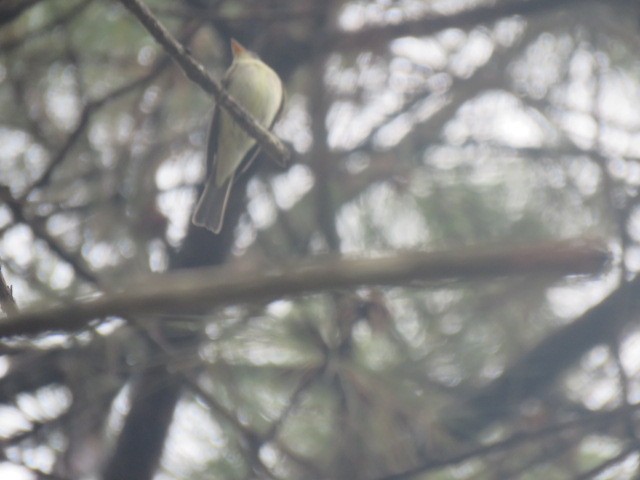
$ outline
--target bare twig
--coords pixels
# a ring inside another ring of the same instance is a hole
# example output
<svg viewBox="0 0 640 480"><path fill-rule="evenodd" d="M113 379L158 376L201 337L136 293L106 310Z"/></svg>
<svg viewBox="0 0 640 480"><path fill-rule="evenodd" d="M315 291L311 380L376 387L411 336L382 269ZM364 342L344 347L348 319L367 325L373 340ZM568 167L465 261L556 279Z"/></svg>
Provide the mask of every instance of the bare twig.
<svg viewBox="0 0 640 480"><path fill-rule="evenodd" d="M223 21L228 23L255 22L286 22L294 20L313 18L321 13L321 9L314 5L312 6L306 5L281 8L274 8L257 4L253 7L244 11L235 11L231 13L225 11L221 13L219 8L207 8L203 6L193 4L182 4L178 7L170 6L157 8L156 12L161 15L167 15L172 17L195 18L211 21Z"/></svg>
<svg viewBox="0 0 640 480"><path fill-rule="evenodd" d="M632 444L624 449L618 454L611 458L590 469L575 477L573 480L586 480L594 478L601 473L618 464L623 462L626 458L637 451L637 446Z"/></svg>
<svg viewBox="0 0 640 480"><path fill-rule="evenodd" d="M502 374L484 386L477 389L471 396L460 403L447 406L440 416L441 421L452 435L460 439L471 439L488 426L512 412L513 406L537 395L553 382L583 355L595 346L609 342L611 338L619 335L623 327L636 318L640 309L640 276L620 286L600 302L586 311L570 323L556 329L519 357L508 365Z"/></svg>
<svg viewBox="0 0 640 480"><path fill-rule="evenodd" d="M4 25L13 21L23 13L35 5L36 5L43 0L25 0L21 2L13 2L9 3L5 2L5 5L0 5L0 26Z"/></svg>
<svg viewBox="0 0 640 480"><path fill-rule="evenodd" d="M499 452L513 449L530 442L539 441L562 432L604 424L609 424L617 420L623 420L630 410L637 411L640 405L637 403L629 406L625 405L613 410L598 412L582 417L563 422L559 422L537 430L528 432L519 432L496 442L476 447L463 452L437 459L401 472L381 477L376 480L393 480L408 479L414 476L456 465L474 458L482 457ZM622 453L608 461L608 465L618 463L625 455L629 455L631 450L627 449ZM579 478L592 478L583 476Z"/></svg>
<svg viewBox="0 0 640 480"><path fill-rule="evenodd" d="M65 159L70 151L81 137L84 132L87 128L92 115L98 110L112 101L135 90L135 89L144 85L150 82L163 72L169 64L167 57L159 60L153 68L143 76L135 79L119 87L99 98L89 101L84 107L79 120L75 128L42 173L23 194L20 200L23 201L34 189L39 188L48 183L52 175L56 169Z"/></svg>
<svg viewBox="0 0 640 480"><path fill-rule="evenodd" d="M427 36L451 28L471 28L483 24L491 23L506 17L520 15L525 16L536 15L570 6L577 3L584 4L585 0L525 0L501 2L465 9L453 14L438 14L425 16L421 18L407 19L397 23L377 25L364 28L358 31L334 35L327 38L327 47L333 50L345 51L345 49L364 48L370 48L374 45L379 45L401 36ZM617 0L618 3L628 3L629 0Z"/></svg>
<svg viewBox="0 0 640 480"><path fill-rule="evenodd" d="M10 316L18 313L17 305L13 296L12 288L7 283L5 279L0 266L0 307L4 312L5 314Z"/></svg>
<svg viewBox="0 0 640 480"><path fill-rule="evenodd" d="M614 360L618 373L618 382L620 386L620 391L621 403L628 406L630 403L631 395L630 380L621 358L620 345L620 340L617 338L612 338L609 345L609 350ZM628 421L625 425L626 432L631 440L638 443L638 438L635 427L635 422L632 415L628 414Z"/></svg>
<svg viewBox="0 0 640 480"><path fill-rule="evenodd" d="M83 279L95 283L95 278L93 273L89 267L83 262L65 249L51 236L42 222L34 221L26 216L24 210L24 205L22 201L13 197L8 187L0 184L0 201L4 202L11 211L17 222L24 223L28 225L36 236L45 242L52 251L65 261L73 266L76 273Z"/></svg>
<svg viewBox="0 0 640 480"><path fill-rule="evenodd" d="M30 40L41 37L43 35L57 28L65 25L81 13L93 0L83 0L70 8L70 9L39 28L26 32L26 34L18 38L13 38L0 44L0 51L6 54L13 50L22 46Z"/></svg>
<svg viewBox="0 0 640 480"><path fill-rule="evenodd" d="M454 279L488 278L519 274L570 274L599 272L608 262L609 256L597 242L551 242L508 250L504 248L478 248L439 252L412 252L372 259L345 259L329 256L271 271L239 273L223 269L205 269L152 276L129 286L118 293L106 294L91 301L62 306L38 312L24 313L0 323L0 337L35 334L55 330L70 330L80 327L92 319L110 315L125 315L163 311L183 312L190 310L345 288L359 285L406 284L416 280L440 281Z"/></svg>
<svg viewBox="0 0 640 480"><path fill-rule="evenodd" d="M146 5L139 0L121 0L121 3L133 13L155 39L180 66L188 78L214 96L219 105L227 111L249 135L256 139L262 149L273 159L285 164L289 162L291 153L278 138L261 125L224 90L219 82L208 74L202 65L195 61L184 46L175 40L171 34L153 15Z"/></svg>

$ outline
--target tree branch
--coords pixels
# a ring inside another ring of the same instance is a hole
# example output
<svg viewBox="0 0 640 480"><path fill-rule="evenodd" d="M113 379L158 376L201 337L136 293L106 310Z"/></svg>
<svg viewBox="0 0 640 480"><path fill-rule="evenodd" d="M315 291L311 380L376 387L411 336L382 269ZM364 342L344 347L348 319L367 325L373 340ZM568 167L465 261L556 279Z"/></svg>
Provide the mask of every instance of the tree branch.
<svg viewBox="0 0 640 480"><path fill-rule="evenodd" d="M0 7L0 27L13 21L18 17L25 11L41 2L43 0L23 0L21 1L16 0L12 1L6 2Z"/></svg>
<svg viewBox="0 0 640 480"><path fill-rule="evenodd" d="M558 329L543 339L536 345L513 362L499 377L480 388L470 397L461 402L446 409L441 416L442 422L450 433L462 439L473 438L483 429L513 412L524 401L535 396L553 382L583 355L597 345L608 341L619 333L622 327L636 318L640 309L640 276L634 280L621 286L599 303L568 324Z"/></svg>
<svg viewBox="0 0 640 480"><path fill-rule="evenodd" d="M56 330L66 331L81 327L93 319L111 315L125 315L163 311L183 312L220 306L365 285L402 285L417 280L439 281L457 279L474 279L527 274L580 274L597 273L609 262L609 256L599 242L581 240L577 241L550 242L511 249L499 248L471 248L455 251L433 252L411 252L372 259L343 259L331 256L323 256L312 261L264 272L237 272L227 269L205 269L151 276L130 285L118 293L106 294L96 299L34 312L25 312L0 323L0 337L35 334Z"/></svg>
<svg viewBox="0 0 640 480"><path fill-rule="evenodd" d="M134 79L118 87L99 98L94 99L87 102L83 109L78 122L72 133L68 136L65 142L53 157L45 169L40 175L20 197L19 201L25 201L32 191L45 185L49 182L54 172L62 162L66 159L68 154L82 136L88 127L92 116L100 109L112 101L133 91L151 82L163 72L169 64L168 58L165 57L158 60L151 70L143 76Z"/></svg>
<svg viewBox="0 0 640 480"><path fill-rule="evenodd" d="M132 12L155 39L178 64L186 75L190 79L215 97L217 103L226 110L243 129L257 141L262 149L272 158L281 163L287 164L291 157L291 153L278 138L261 125L223 89L219 82L209 75L202 65L196 62L184 46L177 42L170 33L153 15L146 5L139 0L120 0L123 5Z"/></svg>
<svg viewBox="0 0 640 480"><path fill-rule="evenodd" d="M429 462L401 472L380 477L376 480L405 480L411 477L459 464L463 462L497 453L515 449L527 443L541 441L567 431L592 428L602 426L610 426L617 422L623 421L629 413L635 413L640 407L639 403L624 405L612 410L602 410L567 421L555 423L537 430L529 431L520 431L496 442L473 447L467 450L431 460Z"/></svg>
<svg viewBox="0 0 640 480"><path fill-rule="evenodd" d="M472 28L482 24L492 23L506 17L519 15L526 16L540 14L577 4L585 4L585 0L512 0L463 10L453 14L435 14L391 24L385 24L366 27L354 32L346 32L328 37L326 41L327 45L320 49L328 48L332 50L371 48L399 37L410 36L428 36L449 28ZM612 0L608 3L629 3L629 0Z"/></svg>
<svg viewBox="0 0 640 480"><path fill-rule="evenodd" d="M24 211L24 205L22 200L13 198L9 187L0 184L0 200L9 208L17 223L23 223L29 226L36 237L44 241L47 245L55 254L66 262L73 266L74 270L78 276L84 280L95 283L95 277L89 266L85 264L82 260L66 250L48 232L44 223L28 218Z"/></svg>
<svg viewBox="0 0 640 480"><path fill-rule="evenodd" d="M36 38L39 38L48 33L56 28L62 27L78 16L82 11L86 9L93 0L82 0L82 1L73 6L68 10L51 21L35 29L27 31L23 36L16 38L10 38L10 39L0 43L0 50L6 55L11 51L22 46L27 42ZM28 5L25 1L23 5Z"/></svg>
<svg viewBox="0 0 640 480"><path fill-rule="evenodd" d="M16 315L18 311L17 305L13 296L12 288L7 284L0 266L0 309L2 309L7 316Z"/></svg>

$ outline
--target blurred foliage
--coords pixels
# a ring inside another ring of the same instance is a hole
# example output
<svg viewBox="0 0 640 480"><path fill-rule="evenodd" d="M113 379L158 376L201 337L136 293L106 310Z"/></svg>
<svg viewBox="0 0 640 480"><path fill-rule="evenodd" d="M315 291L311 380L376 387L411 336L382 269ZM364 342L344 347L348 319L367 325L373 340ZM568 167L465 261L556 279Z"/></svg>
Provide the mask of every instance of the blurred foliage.
<svg viewBox="0 0 640 480"><path fill-rule="evenodd" d="M283 76L289 101L275 132L294 149L294 165L282 169L263 157L239 187L223 235L214 237L189 225L191 209L204 174L205 135L214 102L179 70L136 19L120 2L101 0L38 0L0 4L0 184L9 188L12 200L0 205L0 263L20 308L63 303L118 289L130 278L146 273L225 262L243 269L280 265L323 252L370 256L402 249L437 249L492 244L506 246L573 237L602 238L616 253L615 267L600 278L524 277L356 289L201 312L136 319L98 319L82 331L3 340L0 344L0 478L93 478L108 465L123 461L117 448L142 396L136 389L161 368L160 380L146 392L148 399L178 378L179 400L162 415L171 428L157 440L165 449L155 478L382 478L419 467L412 479L638 478L638 446L632 410L599 422L597 415L638 401L638 332L629 326L618 339L609 337L531 399L515 401L486 426L456 424L456 409L528 351L633 277L638 266L640 158L640 79L638 5L630 0L584 2L532 0L471 1L147 0L155 16L219 79L229 64L228 38L233 37L257 52ZM516 435L524 436L495 450L455 457L484 445L497 444ZM140 431L138 457L152 456Z"/></svg>

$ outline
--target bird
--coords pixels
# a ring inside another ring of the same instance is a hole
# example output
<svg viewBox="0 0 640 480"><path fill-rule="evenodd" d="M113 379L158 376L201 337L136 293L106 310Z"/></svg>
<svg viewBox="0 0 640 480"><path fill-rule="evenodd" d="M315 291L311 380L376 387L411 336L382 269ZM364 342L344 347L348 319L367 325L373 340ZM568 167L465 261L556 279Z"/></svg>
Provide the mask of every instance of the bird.
<svg viewBox="0 0 640 480"><path fill-rule="evenodd" d="M193 225L206 228L216 234L222 230L225 212L232 187L238 175L246 170L254 160L259 150L256 140L247 133L233 118L229 113L216 104L209 130L206 154L208 174L204 189L196 205L192 218ZM231 39L232 63L223 78L222 84L228 94L265 128L271 129L282 112L284 101L284 87L278 74L254 53L247 49L234 39Z"/></svg>

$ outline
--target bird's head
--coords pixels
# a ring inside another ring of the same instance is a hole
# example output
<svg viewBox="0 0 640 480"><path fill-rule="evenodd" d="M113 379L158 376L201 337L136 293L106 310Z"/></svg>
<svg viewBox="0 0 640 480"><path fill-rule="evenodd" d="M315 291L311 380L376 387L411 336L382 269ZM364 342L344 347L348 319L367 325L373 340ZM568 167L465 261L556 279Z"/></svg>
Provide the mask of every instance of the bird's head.
<svg viewBox="0 0 640 480"><path fill-rule="evenodd" d="M231 46L232 54L234 59L247 58L257 58L257 55L247 49L241 44L233 38L231 40Z"/></svg>

